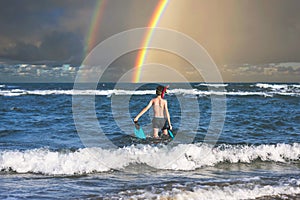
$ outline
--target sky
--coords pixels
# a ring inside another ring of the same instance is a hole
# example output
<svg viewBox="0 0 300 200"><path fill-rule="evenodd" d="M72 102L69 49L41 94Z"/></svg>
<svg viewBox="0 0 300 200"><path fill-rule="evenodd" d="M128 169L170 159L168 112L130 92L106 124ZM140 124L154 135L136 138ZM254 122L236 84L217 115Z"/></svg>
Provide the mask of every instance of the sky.
<svg viewBox="0 0 300 200"><path fill-rule="evenodd" d="M101 42L123 31L147 26L159 1L123 0L63 0L45 0L41 1L31 0L0 0L0 82L52 82L72 82L84 60L93 49ZM171 0L167 5L157 25L159 27L171 29L187 35L203 47L208 53L216 64L225 82L300 82L300 0L295 0ZM153 62L168 66L183 75L189 81L203 81L200 74L195 73L194 67L180 56L157 50L150 50L147 55L146 63ZM113 62L106 71L104 81L116 81L125 73L134 67L139 52L135 51L121 56ZM93 27L95 13L100 16ZM91 32L95 37L91 44ZM168 77L172 82L177 79ZM101 9L96 9L97 5L101 5ZM164 77L160 77L158 81L163 81ZM180 48L180 41L177 46Z"/></svg>

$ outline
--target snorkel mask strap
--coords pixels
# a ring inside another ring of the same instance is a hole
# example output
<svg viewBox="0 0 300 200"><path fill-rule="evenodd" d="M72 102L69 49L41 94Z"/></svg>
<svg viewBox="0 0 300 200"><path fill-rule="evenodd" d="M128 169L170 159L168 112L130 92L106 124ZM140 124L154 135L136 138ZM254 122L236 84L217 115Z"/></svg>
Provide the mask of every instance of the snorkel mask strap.
<svg viewBox="0 0 300 200"><path fill-rule="evenodd" d="M166 92L169 87L169 85L168 85L166 86L165 86L162 92L161 96L163 99Z"/></svg>

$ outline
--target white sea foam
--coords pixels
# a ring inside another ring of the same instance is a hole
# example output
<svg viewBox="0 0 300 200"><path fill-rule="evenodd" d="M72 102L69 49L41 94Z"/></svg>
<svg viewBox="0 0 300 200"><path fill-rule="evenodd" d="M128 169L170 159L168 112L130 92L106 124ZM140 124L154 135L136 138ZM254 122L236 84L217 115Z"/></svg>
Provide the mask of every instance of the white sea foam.
<svg viewBox="0 0 300 200"><path fill-rule="evenodd" d="M152 90L124 90L120 89L102 90L72 90L74 89L68 90L35 90L13 89L8 90L0 90L0 96L11 96L34 95L88 95L105 96L109 97L113 95L154 95L156 91ZM225 95L232 96L254 96L273 97L274 95L295 96L299 96L300 94L299 89L290 89L290 85L289 87L285 85L273 87L272 91L234 91L218 90L220 89L215 90L211 90L207 91L195 89L172 89L168 90L168 94L174 95L193 96L193 97L198 96L204 96L217 95L221 96ZM268 88L270 84L260 84L262 85L257 84L259 87ZM282 88L279 90L275 89L273 88Z"/></svg>
<svg viewBox="0 0 300 200"><path fill-rule="evenodd" d="M292 84L273 84L261 83L257 83L255 86L259 88L265 89L270 91L267 93L273 94L287 96L300 96L300 85Z"/></svg>
<svg viewBox="0 0 300 200"><path fill-rule="evenodd" d="M274 90L272 91L289 91L298 90L300 87L300 85L292 84L272 84L262 83L258 83L254 86L261 88Z"/></svg>
<svg viewBox="0 0 300 200"><path fill-rule="evenodd" d="M300 85L294 85L296 84L292 85L292 87L299 88L300 88Z"/></svg>
<svg viewBox="0 0 300 200"><path fill-rule="evenodd" d="M196 96L194 95L200 96L204 96L217 95L222 96L220 95L233 96L258 96L269 97L273 97L275 93L261 92L240 91L205 91L194 89L188 89L190 90L182 89L174 89L168 91L169 94L180 95L191 95ZM284 95L294 95L294 93L287 93Z"/></svg>
<svg viewBox="0 0 300 200"><path fill-rule="evenodd" d="M271 84L261 83L257 83L256 86L260 88L266 88L266 89L268 88L276 90L281 89L287 89L288 87L288 85L286 84Z"/></svg>
<svg viewBox="0 0 300 200"><path fill-rule="evenodd" d="M194 86L198 87L201 86L214 87L218 87L216 88L221 87L226 87L229 85L227 84L214 83L208 84L210 83L201 83L197 85Z"/></svg>
<svg viewBox="0 0 300 200"><path fill-rule="evenodd" d="M140 95L155 94L155 91L151 90L140 90L136 91L126 90L120 90L116 89L112 90L29 90L14 89L10 90L1 90L0 92L0 96L11 96L32 95L92 95L101 96L122 95Z"/></svg>
<svg viewBox="0 0 300 200"><path fill-rule="evenodd" d="M194 188L193 191L189 191L175 188L170 191L165 191L161 194L157 194L143 190L138 191L139 194L129 197L132 199L170 199L168 198L179 200L187 199L192 200L205 200L209 199L220 200L218 199L227 200L254 199L269 196L269 197L291 195L300 195L300 187L285 185L279 186L263 185L265 186L260 185L246 184L240 184L238 185L232 185L223 187L217 186L211 186L207 187L203 186L202 187Z"/></svg>
<svg viewBox="0 0 300 200"><path fill-rule="evenodd" d="M192 170L225 162L230 163L251 163L258 159L262 161L275 162L285 162L294 161L298 162L300 159L300 144L296 143L291 145L287 144L248 146L235 146L227 145L212 149L205 145L199 144L183 144L170 148L169 146L155 147L147 145L143 146L132 146L116 149L87 148L81 149L75 152L55 152L45 149L40 149L28 150L23 152L19 151L4 151L0 152L0 170L12 170L19 173L38 173L55 175L56 174L78 174L108 171L112 169L123 169L132 164L145 164L154 168L168 170Z"/></svg>
<svg viewBox="0 0 300 200"><path fill-rule="evenodd" d="M7 86L4 85L0 85L0 88L5 88Z"/></svg>

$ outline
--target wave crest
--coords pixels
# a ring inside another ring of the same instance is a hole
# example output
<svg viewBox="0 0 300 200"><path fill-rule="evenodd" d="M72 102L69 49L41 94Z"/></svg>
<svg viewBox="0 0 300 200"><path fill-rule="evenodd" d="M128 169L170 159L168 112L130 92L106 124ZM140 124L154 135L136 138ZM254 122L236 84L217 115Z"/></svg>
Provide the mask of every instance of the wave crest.
<svg viewBox="0 0 300 200"><path fill-rule="evenodd" d="M43 96L48 95L86 95L105 96L109 97L113 95L154 95L156 91L152 90L139 90L135 91L131 90L122 90L118 89L108 90L31 90L15 89L10 90L0 90L0 96L11 96L34 95L39 95ZM171 95L197 96L204 96L217 95L221 96L225 95L230 96L252 96L273 97L274 95L289 96L294 96L299 97L300 93L299 89L283 89L277 90L273 89L270 91L225 91L227 90L221 91L207 91L195 89L171 89L167 91Z"/></svg>
<svg viewBox="0 0 300 200"><path fill-rule="evenodd" d="M145 164L154 168L166 170L193 170L207 166L213 166L222 163L251 163L257 160L272 162L287 162L291 161L298 162L300 159L300 143L291 144L263 145L255 146L246 146L222 145L212 149L208 146L200 144L182 144L171 148L168 146L162 146L160 147L147 145L137 146L132 146L115 149L87 148L80 149L75 152L61 152L51 151L47 149L38 149L28 150L23 152L19 151L4 151L0 152L0 168L2 171L9 170L19 173L38 173L55 175L62 174L72 175L73 174L81 174L97 172L103 172L115 169L124 169L131 164Z"/></svg>

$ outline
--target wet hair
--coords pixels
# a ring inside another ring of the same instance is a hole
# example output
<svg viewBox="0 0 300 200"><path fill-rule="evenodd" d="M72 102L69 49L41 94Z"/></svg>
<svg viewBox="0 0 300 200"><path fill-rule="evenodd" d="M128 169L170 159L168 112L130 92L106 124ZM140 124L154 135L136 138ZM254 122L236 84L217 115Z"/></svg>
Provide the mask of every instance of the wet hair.
<svg viewBox="0 0 300 200"><path fill-rule="evenodd" d="M156 95L161 95L164 89L164 87L160 85L156 88Z"/></svg>

